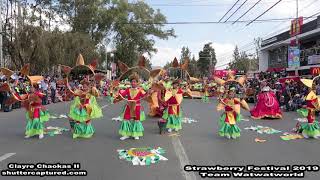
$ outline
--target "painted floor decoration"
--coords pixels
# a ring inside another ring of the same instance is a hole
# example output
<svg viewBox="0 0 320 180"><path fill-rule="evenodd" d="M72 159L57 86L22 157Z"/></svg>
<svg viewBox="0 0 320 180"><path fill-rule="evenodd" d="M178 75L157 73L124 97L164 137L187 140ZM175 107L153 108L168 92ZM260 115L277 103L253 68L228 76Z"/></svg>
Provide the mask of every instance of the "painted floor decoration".
<svg viewBox="0 0 320 180"><path fill-rule="evenodd" d="M190 124L193 123L198 122L198 121L191 118L185 117L182 119L183 124L184 123Z"/></svg>
<svg viewBox="0 0 320 180"><path fill-rule="evenodd" d="M69 131L69 129L60 127L55 127L49 126L45 128L44 133L45 134L47 134L52 137L52 136L59 135L60 135L64 132Z"/></svg>
<svg viewBox="0 0 320 180"><path fill-rule="evenodd" d="M273 128L261 126L250 126L252 127L247 127L243 129L256 131L260 134L273 134L280 133L281 131L273 129Z"/></svg>
<svg viewBox="0 0 320 180"><path fill-rule="evenodd" d="M305 138L300 134L294 133L283 133L283 136L280 136L281 139L286 141L290 140L301 139Z"/></svg>
<svg viewBox="0 0 320 180"><path fill-rule="evenodd" d="M148 166L152 164L158 163L160 161L164 161L168 160L167 158L163 156L165 154L165 150L159 147L155 149L154 149L150 147L145 147L147 148L131 148L128 150L123 149L117 150L119 157L122 160L124 160L132 162L133 165L139 165L144 166L144 165Z"/></svg>

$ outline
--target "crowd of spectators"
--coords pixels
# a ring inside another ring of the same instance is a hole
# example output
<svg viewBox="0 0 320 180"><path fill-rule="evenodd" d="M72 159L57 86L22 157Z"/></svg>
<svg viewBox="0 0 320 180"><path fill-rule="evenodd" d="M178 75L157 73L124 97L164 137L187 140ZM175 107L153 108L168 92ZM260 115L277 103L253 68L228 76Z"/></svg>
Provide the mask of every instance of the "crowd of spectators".
<svg viewBox="0 0 320 180"><path fill-rule="evenodd" d="M45 105L62 101L64 101L66 96L65 93L65 88L66 88L64 84L60 84L58 83L59 79L58 76L44 76L45 78L41 82L34 86L37 90L43 93L44 95L42 99L42 104ZM9 83L12 92L21 95L21 94L25 94L27 93L25 92L30 90L30 85L29 81L25 77L19 75L13 76L8 80L5 76L0 76L0 86L5 83ZM3 111L8 112L12 110L13 109L20 108L22 103L18 102L17 102L11 105L6 105L6 100L7 100L13 95L9 92L5 91L0 91L0 109Z"/></svg>
<svg viewBox="0 0 320 180"><path fill-rule="evenodd" d="M249 88L254 89L254 94L255 98L256 96L261 90L261 82L265 82L267 86L269 86L274 92L280 104L281 108L285 111L294 111L300 108L304 105L305 105L305 98L308 92L308 88L301 83L300 81L291 79L291 78L281 74L280 73L264 72L265 73L261 73L257 74L254 78L248 80L246 85L248 89ZM320 81L316 83L317 94L320 94ZM279 79L283 79L282 83Z"/></svg>

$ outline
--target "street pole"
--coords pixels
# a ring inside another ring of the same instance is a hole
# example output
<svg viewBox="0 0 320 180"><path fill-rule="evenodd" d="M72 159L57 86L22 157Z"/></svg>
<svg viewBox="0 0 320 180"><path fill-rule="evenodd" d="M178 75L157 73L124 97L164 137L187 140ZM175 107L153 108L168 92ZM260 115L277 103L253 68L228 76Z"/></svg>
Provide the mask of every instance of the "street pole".
<svg viewBox="0 0 320 180"><path fill-rule="evenodd" d="M296 0L296 21L299 21L298 20L299 13L298 15L299 12L298 11L298 0ZM298 47L298 33L296 33L296 44ZM300 26L299 28L301 28ZM297 23L298 22L296 22L296 23Z"/></svg>
<svg viewBox="0 0 320 180"><path fill-rule="evenodd" d="M299 24L298 23L298 18L299 14L298 9L299 5L298 7L298 0L296 0L296 21L295 25ZM296 45L300 52L299 44L297 43L299 43L298 40L298 34L296 31L295 37L296 41ZM298 69L298 67L296 67L295 72L295 76L299 76ZM300 26L299 28L301 28Z"/></svg>
<svg viewBox="0 0 320 180"><path fill-rule="evenodd" d="M2 16L2 11L3 7L2 0L0 0L0 67L4 66L3 55L3 35L2 24L3 26L2 21L3 23Z"/></svg>

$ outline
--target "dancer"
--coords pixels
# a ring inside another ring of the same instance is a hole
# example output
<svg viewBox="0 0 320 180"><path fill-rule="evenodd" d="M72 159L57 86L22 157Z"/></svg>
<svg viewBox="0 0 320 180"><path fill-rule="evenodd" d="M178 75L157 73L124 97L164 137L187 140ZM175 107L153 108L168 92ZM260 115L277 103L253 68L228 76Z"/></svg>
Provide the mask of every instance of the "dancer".
<svg viewBox="0 0 320 180"><path fill-rule="evenodd" d="M202 97L202 102L207 103L209 102L209 91L208 93L209 87L207 81L208 80L204 80L203 87L204 93Z"/></svg>
<svg viewBox="0 0 320 180"><path fill-rule="evenodd" d="M107 102L111 103L112 105L113 103L113 99L114 101L113 94L113 88L110 83L111 82L106 82L103 89L103 93L107 100Z"/></svg>
<svg viewBox="0 0 320 180"><path fill-rule="evenodd" d="M218 122L219 128L218 134L223 137L236 139L236 138L240 137L240 133L241 131L239 127L238 127L236 123L241 121L241 117L240 110L241 107L246 110L250 110L248 105L244 99L240 100L239 98L236 98L236 90L233 84L236 83L242 87L246 79L245 75L240 77L235 80L235 79L233 75L230 70L227 75L227 80L223 80L223 79L216 77L214 77L215 82L223 87L223 89L228 89L225 91L221 92L221 95L226 95L226 97L219 97L219 102L217 106L217 110L219 111L224 110Z"/></svg>
<svg viewBox="0 0 320 180"><path fill-rule="evenodd" d="M168 132L172 132L172 130L177 131L181 130L182 128L182 115L181 106L180 108L183 98L183 91L179 86L179 82L178 80L174 80L172 84L172 89L167 89L165 93L164 100L167 104L168 107L167 108L164 112L162 119L166 120L166 127L168 130Z"/></svg>
<svg viewBox="0 0 320 180"><path fill-rule="evenodd" d="M47 110L42 104L42 99L44 96L44 94L40 92L39 88L35 86L44 78L41 76L33 76L29 75L30 66L31 65L27 64L21 69L19 74L23 75L24 82L20 82L19 86L21 87L18 91L10 86L10 83L5 83L1 85L0 90L11 94L10 98L6 99L4 103L6 105L11 105L17 102L21 102L23 106L26 110L26 114L27 124L25 130L25 138L30 138L30 137L38 135L41 140L44 136L44 123L49 121L50 116ZM15 77L14 72L6 68L0 68L1 72L6 75L7 79ZM26 86L27 82L30 86Z"/></svg>
<svg viewBox="0 0 320 180"><path fill-rule="evenodd" d="M240 133L241 131L239 127L238 127L236 123L241 121L240 107L242 104L244 108L247 109L244 99L241 103L240 99L236 98L235 97L235 92L236 88L232 87L226 92L227 96L228 97L220 99L219 98L220 102L217 106L217 110L219 111L224 110L224 112L221 116L219 120L219 130L218 134L223 137L227 137L228 139L232 138L235 139L239 137L240 137Z"/></svg>
<svg viewBox="0 0 320 180"><path fill-rule="evenodd" d="M259 93L257 97L257 103L253 109L250 111L252 119L258 119L269 118L278 119L282 118L282 113L280 109L279 103L274 93L270 88L269 86L265 86L262 88L262 92Z"/></svg>
<svg viewBox="0 0 320 180"><path fill-rule="evenodd" d="M306 138L319 138L320 136L320 129L318 121L315 120L315 112L317 109L318 111L320 107L319 104L319 100L315 92L315 87L313 84L313 80L305 79L301 79L301 80L305 86L306 85L309 89L309 92L306 98L306 105L304 109L299 109L298 112L307 118L308 122L301 125L300 130L301 132L302 130L302 135Z"/></svg>
<svg viewBox="0 0 320 180"><path fill-rule="evenodd" d="M78 89L74 92L75 97L76 96L71 104L70 108L69 117L74 121L70 124L73 130L73 138L90 138L94 135L95 130L91 122L91 120L98 118L100 118L103 116L101 107L100 107L96 101L96 97L100 93L98 93L96 88L94 87L91 88L84 84L82 90Z"/></svg>
<svg viewBox="0 0 320 180"><path fill-rule="evenodd" d="M95 86L96 82L100 82L104 77L103 75L99 74L95 74L94 71L96 68L97 62L93 61L88 65L85 64L83 57L80 53L76 61L76 65L72 68L67 66L61 65L62 69L68 76L68 82L73 81L80 82L79 87L75 86L72 90L69 83L67 83L67 89L70 93L74 95L75 97L71 104L69 114L69 118L70 124L73 134L73 138L90 138L94 135L95 130L91 122L93 120L99 118L103 116L101 108L96 101L96 97L98 97L100 93ZM82 71L85 69L87 71ZM86 72L85 74L82 72Z"/></svg>
<svg viewBox="0 0 320 180"><path fill-rule="evenodd" d="M140 87L138 87L139 79L139 74L135 73L129 76L129 78L131 82L131 87L119 92L119 96L117 98L127 99L127 103L124 108L123 114L121 115L122 119L121 124L119 129L119 133L122 137L121 136L120 140L124 140L129 138L132 137L137 140L141 137L143 136L144 129L142 123L145 119L145 114L143 110L143 106L141 106L141 99L147 95L147 93Z"/></svg>
<svg viewBox="0 0 320 180"><path fill-rule="evenodd" d="M44 136L44 123L48 121L49 121L50 116L48 112L44 106L42 104L42 99L45 95L38 90L37 90L33 87L31 87L30 92L27 96L27 98L23 103L27 111L26 112L27 125L26 126L25 138L29 138L33 136L38 135L41 140Z"/></svg>

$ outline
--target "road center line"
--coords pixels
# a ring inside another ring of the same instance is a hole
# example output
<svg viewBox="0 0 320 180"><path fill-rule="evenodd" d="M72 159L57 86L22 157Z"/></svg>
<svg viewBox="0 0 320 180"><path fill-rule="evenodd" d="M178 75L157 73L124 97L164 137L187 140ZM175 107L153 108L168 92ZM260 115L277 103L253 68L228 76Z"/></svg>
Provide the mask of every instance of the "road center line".
<svg viewBox="0 0 320 180"><path fill-rule="evenodd" d="M4 155L0 157L0 162L16 154L17 153L8 153L4 154Z"/></svg>
<svg viewBox="0 0 320 180"><path fill-rule="evenodd" d="M179 159L180 163L181 172L183 176L184 176L186 180L195 180L197 179L195 173L191 171L192 172L188 172L184 171L184 166L186 165L190 165L190 163L189 159L179 138L177 137L172 137L172 143L176 154Z"/></svg>

